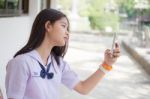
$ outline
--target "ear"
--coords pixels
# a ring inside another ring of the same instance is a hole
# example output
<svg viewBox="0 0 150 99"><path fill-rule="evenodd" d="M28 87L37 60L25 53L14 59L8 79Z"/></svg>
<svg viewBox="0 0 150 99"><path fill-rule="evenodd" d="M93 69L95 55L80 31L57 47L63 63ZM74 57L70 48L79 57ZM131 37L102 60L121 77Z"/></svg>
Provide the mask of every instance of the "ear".
<svg viewBox="0 0 150 99"><path fill-rule="evenodd" d="M52 24L49 22L51 21L47 21L45 24L45 26L46 32L50 32L52 29Z"/></svg>

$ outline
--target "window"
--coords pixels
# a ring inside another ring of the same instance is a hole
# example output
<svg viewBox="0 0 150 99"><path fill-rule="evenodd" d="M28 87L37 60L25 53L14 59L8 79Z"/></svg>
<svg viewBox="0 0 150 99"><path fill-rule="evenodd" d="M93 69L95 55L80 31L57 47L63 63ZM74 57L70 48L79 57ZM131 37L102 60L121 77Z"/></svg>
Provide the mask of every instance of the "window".
<svg viewBox="0 0 150 99"><path fill-rule="evenodd" d="M26 14L29 12L29 0L22 0L22 12Z"/></svg>
<svg viewBox="0 0 150 99"><path fill-rule="evenodd" d="M0 17L11 16L17 16L22 14L23 13L28 13L29 4L29 0L0 0Z"/></svg>

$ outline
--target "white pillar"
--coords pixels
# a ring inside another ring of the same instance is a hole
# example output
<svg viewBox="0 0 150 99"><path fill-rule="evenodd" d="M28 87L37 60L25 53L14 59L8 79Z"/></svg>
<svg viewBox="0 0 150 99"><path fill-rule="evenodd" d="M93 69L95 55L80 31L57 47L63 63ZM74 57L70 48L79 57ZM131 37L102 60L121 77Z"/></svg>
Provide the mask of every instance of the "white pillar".
<svg viewBox="0 0 150 99"><path fill-rule="evenodd" d="M57 9L58 0L51 0L51 8L56 9Z"/></svg>
<svg viewBox="0 0 150 99"><path fill-rule="evenodd" d="M41 0L29 0L29 16L33 17L34 19L35 17L41 10Z"/></svg>
<svg viewBox="0 0 150 99"><path fill-rule="evenodd" d="M30 22L30 26L32 26L33 22L35 19L35 18L37 15L41 10L41 0L29 0L29 12Z"/></svg>

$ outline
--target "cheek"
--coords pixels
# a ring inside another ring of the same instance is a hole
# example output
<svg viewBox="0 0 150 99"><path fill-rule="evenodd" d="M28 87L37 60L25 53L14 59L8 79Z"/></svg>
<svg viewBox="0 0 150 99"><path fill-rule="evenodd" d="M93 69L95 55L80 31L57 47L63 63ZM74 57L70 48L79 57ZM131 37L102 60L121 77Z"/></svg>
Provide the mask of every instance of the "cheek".
<svg viewBox="0 0 150 99"><path fill-rule="evenodd" d="M54 43L55 46L64 46L65 44L65 38L64 40L65 33L65 29L64 29L60 26L61 27L58 26L56 28L55 26L51 32L50 34L49 32L49 41Z"/></svg>
<svg viewBox="0 0 150 99"><path fill-rule="evenodd" d="M61 32L57 31L53 32L53 33L50 38L50 41L54 42L55 45L60 46L64 45L65 43L64 37L63 36Z"/></svg>
<svg viewBox="0 0 150 99"><path fill-rule="evenodd" d="M59 27L55 29L54 34L55 38L59 40L59 39L63 39L63 38L65 34L64 28L63 30L61 27Z"/></svg>

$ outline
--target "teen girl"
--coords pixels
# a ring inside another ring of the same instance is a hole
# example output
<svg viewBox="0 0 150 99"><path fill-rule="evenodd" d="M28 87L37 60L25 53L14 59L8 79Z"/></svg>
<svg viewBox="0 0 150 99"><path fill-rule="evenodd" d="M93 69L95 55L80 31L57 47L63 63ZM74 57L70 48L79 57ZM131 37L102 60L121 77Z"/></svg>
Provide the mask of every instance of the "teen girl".
<svg viewBox="0 0 150 99"><path fill-rule="evenodd" d="M33 24L30 37L26 45L14 55L14 58L8 62L7 68L6 79L6 92L8 99L59 99L59 92L60 84L63 84L70 89L72 89L82 94L86 94L90 92L97 84L103 77L106 73L112 69L112 66L120 55L120 49L118 45L117 43L115 48L113 53L110 52L110 50L106 50L104 56L104 61L100 63L100 65L98 69L90 77L83 81L80 81L77 76L75 72L72 71L67 63L63 59L64 56L67 50L67 46L69 37L69 22L66 16L62 12L52 9L43 9L37 16Z"/></svg>

